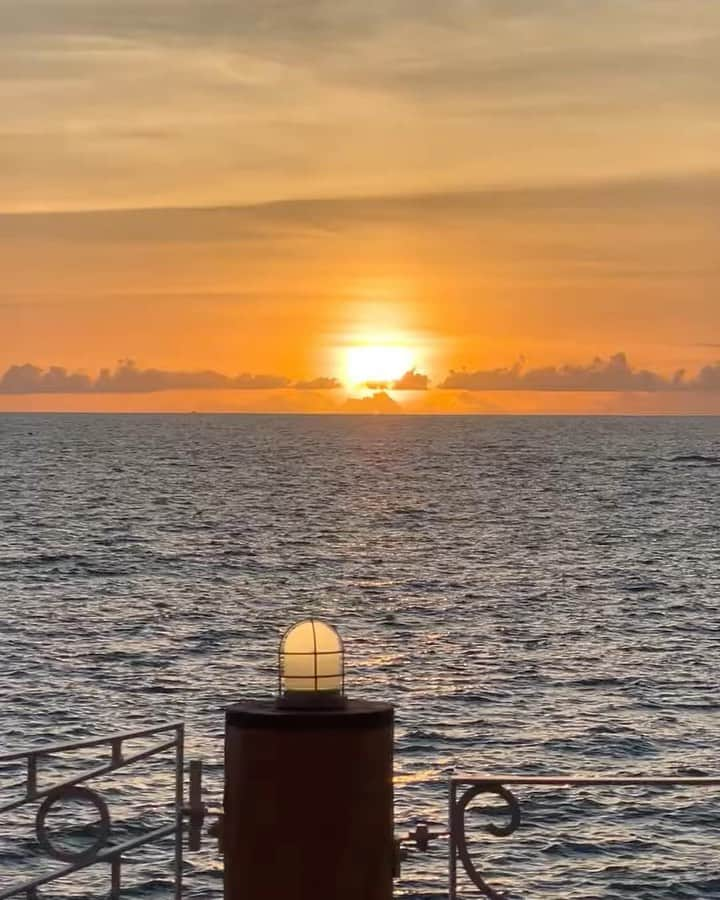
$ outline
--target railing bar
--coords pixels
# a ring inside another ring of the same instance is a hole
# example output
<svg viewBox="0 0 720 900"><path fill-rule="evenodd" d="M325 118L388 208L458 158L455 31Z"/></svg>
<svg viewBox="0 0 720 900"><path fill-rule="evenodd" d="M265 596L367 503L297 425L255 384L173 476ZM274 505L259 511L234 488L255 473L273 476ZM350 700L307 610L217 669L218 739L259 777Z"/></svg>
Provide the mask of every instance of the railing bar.
<svg viewBox="0 0 720 900"><path fill-rule="evenodd" d="M113 857L125 854L127 852L145 844L173 834L177 825L173 824L166 825L145 834L100 851L93 862L109 862Z"/></svg>
<svg viewBox="0 0 720 900"><path fill-rule="evenodd" d="M453 778L451 782L455 784L474 785L485 783L496 785L559 786L657 786L661 787L684 786L720 786L720 777L710 777L706 778L696 777L678 778L670 777L650 778L638 777L573 777L513 776L493 775L492 776L465 778Z"/></svg>
<svg viewBox="0 0 720 900"><path fill-rule="evenodd" d="M44 885L60 879L68 875L99 863L112 861L114 857L119 856L135 848L162 838L174 833L176 829L176 822L123 843L99 852L94 858L78 863L74 863L24 884L13 887L0 893L0 900L7 900L22 893L28 893Z"/></svg>
<svg viewBox="0 0 720 900"><path fill-rule="evenodd" d="M114 734L100 738L85 739L81 741L41 746L26 750L0 756L0 764L26 759L31 755L39 756L110 744L117 739L122 741L145 737L164 732L176 730L182 722L173 722L145 729Z"/></svg>
<svg viewBox="0 0 720 900"><path fill-rule="evenodd" d="M44 797L53 791L71 786L125 767L175 747L177 738L171 740L155 746L146 750L124 758L120 765L115 765L111 762L91 770L84 770L66 781L56 783L50 787L37 791L33 797L25 797L0 807L0 814L14 810L27 803Z"/></svg>
<svg viewBox="0 0 720 900"><path fill-rule="evenodd" d="M176 744L176 737L171 740L154 746L148 749L126 757L123 760L118 766L114 766L113 770L127 766L143 760L153 755L175 748Z"/></svg>
<svg viewBox="0 0 720 900"><path fill-rule="evenodd" d="M4 793L9 792L20 790L27 791L27 773L21 780L6 784L2 784L2 788Z"/></svg>
<svg viewBox="0 0 720 900"><path fill-rule="evenodd" d="M34 800L40 799L46 796L54 790L64 788L110 772L112 769L110 764L104 764L103 766L90 770L85 770L72 779L57 783L50 787L37 791L33 798L25 797L0 807L0 814L14 810Z"/></svg>

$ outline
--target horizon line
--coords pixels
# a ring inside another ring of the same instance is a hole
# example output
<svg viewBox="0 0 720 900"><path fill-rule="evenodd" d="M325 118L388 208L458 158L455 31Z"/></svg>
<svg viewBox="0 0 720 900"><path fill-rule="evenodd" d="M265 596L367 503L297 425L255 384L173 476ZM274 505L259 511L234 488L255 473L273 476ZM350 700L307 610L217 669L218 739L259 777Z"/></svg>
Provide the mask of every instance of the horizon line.
<svg viewBox="0 0 720 900"><path fill-rule="evenodd" d="M310 417L327 418L331 417L384 419L391 418L403 419L414 418L552 418L564 419L575 418L613 419L618 418L657 419L711 419L720 418L720 413L665 413L661 412L633 413L616 412L612 413L600 412L526 412L519 413L497 411L491 412L403 412L293 411L232 411L228 410L202 411L195 410L185 411L160 410L156 411L140 410L115 411L105 410L0 410L0 416L174 416L178 417L205 416L282 417Z"/></svg>

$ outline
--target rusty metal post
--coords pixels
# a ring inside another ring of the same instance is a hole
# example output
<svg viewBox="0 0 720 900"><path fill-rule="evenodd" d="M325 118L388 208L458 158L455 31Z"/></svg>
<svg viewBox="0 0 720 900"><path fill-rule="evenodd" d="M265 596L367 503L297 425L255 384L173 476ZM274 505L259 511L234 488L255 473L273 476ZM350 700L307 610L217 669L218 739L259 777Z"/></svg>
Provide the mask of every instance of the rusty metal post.
<svg viewBox="0 0 720 900"><path fill-rule="evenodd" d="M225 875L225 900L391 900L393 891L394 849L393 816L393 708L389 705L350 700L342 709L304 710L278 708L274 703L243 703L226 711L224 843Z"/></svg>

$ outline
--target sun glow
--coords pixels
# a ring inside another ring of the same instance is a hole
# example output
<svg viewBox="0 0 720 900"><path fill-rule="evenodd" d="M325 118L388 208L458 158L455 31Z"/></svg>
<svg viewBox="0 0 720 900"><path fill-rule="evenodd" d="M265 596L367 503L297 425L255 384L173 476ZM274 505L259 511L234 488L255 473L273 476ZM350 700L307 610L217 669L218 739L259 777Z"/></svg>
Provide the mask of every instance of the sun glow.
<svg viewBox="0 0 720 900"><path fill-rule="evenodd" d="M344 380L349 387L356 387L361 385L390 387L394 381L398 380L415 365L413 352L410 348L392 344L372 344L370 345L353 346L346 348L344 356Z"/></svg>

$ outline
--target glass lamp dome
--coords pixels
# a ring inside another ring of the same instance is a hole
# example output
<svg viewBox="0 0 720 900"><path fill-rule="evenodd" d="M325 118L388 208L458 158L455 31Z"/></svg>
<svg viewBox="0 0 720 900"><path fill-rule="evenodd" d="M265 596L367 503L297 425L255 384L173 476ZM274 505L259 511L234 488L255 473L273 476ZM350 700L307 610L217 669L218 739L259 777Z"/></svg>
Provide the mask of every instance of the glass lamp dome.
<svg viewBox="0 0 720 900"><path fill-rule="evenodd" d="M284 634L279 646L279 688L278 705L291 708L335 708L344 706L344 650L342 640L334 627L321 620L311 618L302 621L290 627Z"/></svg>

